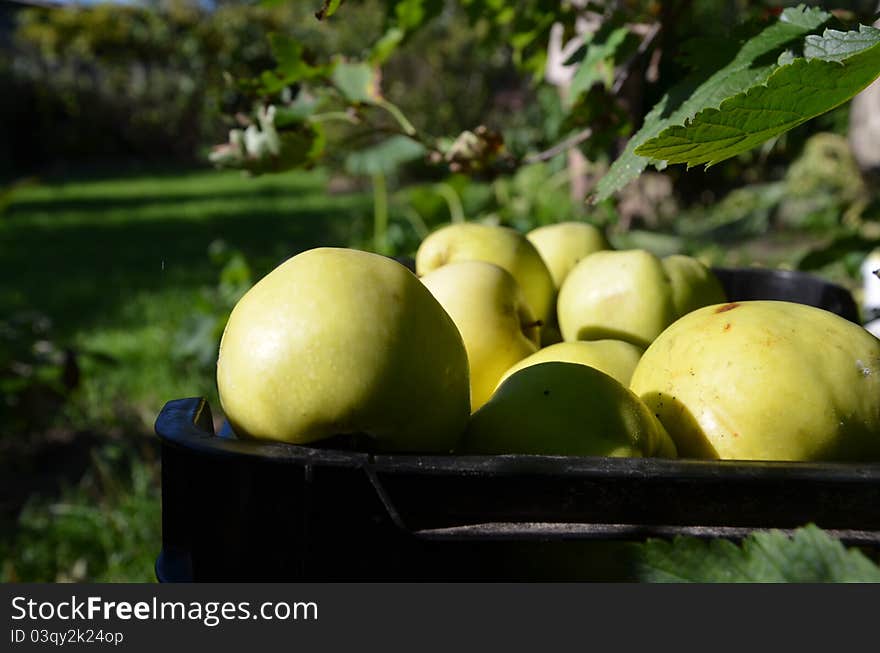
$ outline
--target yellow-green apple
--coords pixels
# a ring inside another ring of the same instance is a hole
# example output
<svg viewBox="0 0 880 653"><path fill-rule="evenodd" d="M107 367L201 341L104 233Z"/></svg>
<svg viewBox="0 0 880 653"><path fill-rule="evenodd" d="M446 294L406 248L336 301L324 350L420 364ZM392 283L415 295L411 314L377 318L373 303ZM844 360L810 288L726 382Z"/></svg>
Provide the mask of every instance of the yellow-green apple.
<svg viewBox="0 0 880 653"><path fill-rule="evenodd" d="M422 276L444 265L457 261L480 260L495 264L505 269L514 277L521 288L528 303L537 319L546 324L551 317L554 309L555 291L551 274L534 245L522 234L512 228L474 223L457 223L443 227L427 236L421 243L416 255L416 273Z"/></svg>
<svg viewBox="0 0 880 653"><path fill-rule="evenodd" d="M621 339L645 348L676 317L669 280L659 259L649 252L642 250L599 251L582 259L571 271L563 284L558 297L558 317L562 335L566 341L578 340Z"/></svg>
<svg viewBox="0 0 880 653"><path fill-rule="evenodd" d="M655 412L677 444L681 456L698 458L803 461L880 461L880 341L860 326L824 310L797 303L755 300L713 305L688 313L663 332L644 353L633 375L630 388Z"/></svg>
<svg viewBox="0 0 880 653"><path fill-rule="evenodd" d="M527 233L526 237L534 244L551 273L556 288L559 289L570 270L584 257L597 251L612 249L602 231L594 225L582 222L568 221L539 227Z"/></svg>
<svg viewBox="0 0 880 653"><path fill-rule="evenodd" d="M646 457L675 457L675 447L659 421L633 393L613 378L594 368L580 364L564 362L546 362L523 368L506 379L488 402L471 416L461 447L465 454L526 454L588 456Z"/></svg>
<svg viewBox="0 0 880 653"><path fill-rule="evenodd" d="M467 355L461 336L451 318L417 277L401 264L383 256L350 249L320 248L304 252L282 263L251 288L234 307L223 334L217 365L217 382L222 408L237 435L303 444L338 434L361 434L371 437L377 450L444 452L453 449L470 415Z"/></svg>
<svg viewBox="0 0 880 653"><path fill-rule="evenodd" d="M543 348L519 361L506 371L499 383L514 373L526 367L540 363L553 361L577 363L593 367L607 374L625 386L629 385L632 374L644 350L637 346L627 342L616 340L597 340L595 341L583 341L561 342Z"/></svg>
<svg viewBox="0 0 880 653"><path fill-rule="evenodd" d="M424 275L421 280L447 312L460 331L466 348L469 361L472 411L478 409L489 398L503 373L514 363L536 351L539 337L538 324L518 284L511 274L499 266L482 261L460 261L447 264Z"/></svg>
<svg viewBox="0 0 880 653"><path fill-rule="evenodd" d="M679 317L704 306L726 302L726 295L717 277L702 262L695 258L683 255L672 255L663 258L661 262L670 281L675 312Z"/></svg>
<svg viewBox="0 0 880 653"><path fill-rule="evenodd" d="M557 293L564 279L577 262L589 254L611 248L601 230L587 223L570 221L538 227L525 235L535 246L551 273ZM560 342L562 338L558 324L555 306L541 332L542 346L547 346Z"/></svg>
<svg viewBox="0 0 880 653"><path fill-rule="evenodd" d="M695 258L685 265L682 258L666 263L649 251L636 250L600 251L587 256L575 266L564 281L557 303L558 318L563 338L567 341L577 340L616 339L628 341L644 348L680 315L680 310L690 309L702 301L723 301L724 296L715 292L716 287L710 283L714 275Z"/></svg>

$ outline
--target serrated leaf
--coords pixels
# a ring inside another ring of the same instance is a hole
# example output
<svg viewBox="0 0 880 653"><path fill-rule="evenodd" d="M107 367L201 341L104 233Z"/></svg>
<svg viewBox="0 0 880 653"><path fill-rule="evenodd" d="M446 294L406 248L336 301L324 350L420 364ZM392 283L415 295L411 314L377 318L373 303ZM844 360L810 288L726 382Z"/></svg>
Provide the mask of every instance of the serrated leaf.
<svg viewBox="0 0 880 653"><path fill-rule="evenodd" d="M726 539L703 540L687 537L677 538L671 542L650 540L640 547L638 563L638 579L645 582L776 582L798 583L815 582L880 582L880 568L856 549L848 549L813 524L795 530L792 538L777 530L753 533L738 546Z"/></svg>
<svg viewBox="0 0 880 653"><path fill-rule="evenodd" d="M704 109L688 123L669 127L635 149L635 155L664 160L669 164L686 163L689 167L705 163L710 166L748 150L844 103L866 87L880 75L880 30L868 29L872 32L873 45L867 47L861 39L857 46L851 41L855 54L841 59L836 52L831 54L832 60L799 58L775 70L763 85L759 85L726 100L717 108ZM861 29L860 34L869 33Z"/></svg>
<svg viewBox="0 0 880 653"><path fill-rule="evenodd" d="M421 157L427 152L423 145L404 136L396 135L372 147L352 153L346 158L346 168L349 173L359 175L371 176L377 174L392 174L398 166Z"/></svg>
<svg viewBox="0 0 880 653"><path fill-rule="evenodd" d="M629 141L623 153L614 163L607 174L599 181L594 202L603 200L639 176L649 163L658 163L647 156L636 154L635 150L673 125L681 125L705 109L718 106L726 99L765 81L776 67L776 62L786 45L820 27L830 18L830 14L814 8L808 9L801 6L784 10L779 20L745 43L731 62L705 79L688 79L675 87L659 101L646 117L642 127Z"/></svg>
<svg viewBox="0 0 880 653"><path fill-rule="evenodd" d="M843 32L835 30L826 30L822 36L810 35L805 38L804 57L809 60L816 58L828 61L841 61L875 45L880 39L880 30L860 24L858 31Z"/></svg>
<svg viewBox="0 0 880 653"><path fill-rule="evenodd" d="M606 64L607 60L613 57L626 38L628 30L625 26L613 30L602 43L590 42L587 47L585 55L573 77L570 85L568 103L572 106L581 94L601 79L601 67Z"/></svg>
<svg viewBox="0 0 880 653"><path fill-rule="evenodd" d="M367 63L356 63L338 62L334 68L332 78L333 83L348 101L355 103L361 103L374 104L380 100L381 96L378 89L378 78L376 69Z"/></svg>

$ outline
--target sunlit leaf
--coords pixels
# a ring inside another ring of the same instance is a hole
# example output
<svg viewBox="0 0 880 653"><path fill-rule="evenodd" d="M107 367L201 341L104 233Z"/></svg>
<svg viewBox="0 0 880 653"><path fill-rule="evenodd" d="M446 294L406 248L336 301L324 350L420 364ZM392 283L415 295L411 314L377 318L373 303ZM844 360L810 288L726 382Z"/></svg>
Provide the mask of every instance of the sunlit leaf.
<svg viewBox="0 0 880 653"><path fill-rule="evenodd" d="M426 152L425 148L419 143L405 136L398 135L371 147L350 154L346 160L346 169L351 174L368 176L393 173L400 165L423 157Z"/></svg>
<svg viewBox="0 0 880 653"><path fill-rule="evenodd" d="M880 568L856 549L849 549L812 524L795 531L791 538L777 530L753 533L739 546L726 539L703 540L685 537L677 538L672 542L651 540L640 548L639 580L646 582L789 582L880 582Z"/></svg>
<svg viewBox="0 0 880 653"><path fill-rule="evenodd" d="M712 165L750 149L844 103L866 87L880 75L880 31L863 25L859 31L843 34L836 32L809 41L812 58L800 58L775 70L765 82L726 100L717 108L704 109L685 125L672 126L635 149L637 155L663 160L671 164L684 163L689 166L704 164Z"/></svg>
<svg viewBox="0 0 880 653"><path fill-rule="evenodd" d="M323 0L321 7L315 14L316 18L319 20L323 20L330 17L335 14L342 4L343 0Z"/></svg>
<svg viewBox="0 0 880 653"><path fill-rule="evenodd" d="M622 155L614 162L609 171L598 183L595 202L603 200L639 176L652 159L648 156L638 155L634 151L672 125L683 125L700 112L720 105L725 100L765 82L778 65L777 61L788 45L820 27L830 18L830 14L814 8L808 9L801 7L783 10L778 22L769 26L744 44L732 61L705 79L689 79L674 88L659 101L645 118L642 128L631 138Z"/></svg>
<svg viewBox="0 0 880 653"><path fill-rule="evenodd" d="M376 69L367 63L356 63L338 62L334 68L332 78L333 83L348 101L355 103L361 103L374 104L382 98L378 88L378 77Z"/></svg>
<svg viewBox="0 0 880 653"><path fill-rule="evenodd" d="M588 44L585 55L572 79L569 90L569 103L574 104L580 95L594 84L602 79L602 69L615 54L626 38L629 31L626 27L619 27L611 32L604 41L598 43L594 41Z"/></svg>

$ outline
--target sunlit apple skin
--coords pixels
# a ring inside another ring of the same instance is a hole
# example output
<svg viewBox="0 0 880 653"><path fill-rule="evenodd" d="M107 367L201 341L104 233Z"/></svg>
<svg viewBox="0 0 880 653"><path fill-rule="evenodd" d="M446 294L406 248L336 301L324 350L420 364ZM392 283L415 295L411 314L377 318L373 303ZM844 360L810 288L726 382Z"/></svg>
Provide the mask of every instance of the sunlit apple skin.
<svg viewBox="0 0 880 653"><path fill-rule="evenodd" d="M629 386L633 372L644 350L633 344L616 340L599 340L595 341L578 341L557 343L543 348L521 360L505 372L499 384L514 373L526 367L540 363L553 361L577 363L593 367L607 374L625 386Z"/></svg>
<svg viewBox="0 0 880 653"><path fill-rule="evenodd" d="M743 301L704 307L682 317L662 333L644 353L633 375L630 388L659 416L683 457L793 461L880 461L880 341L863 328L829 312L806 305L775 301Z"/></svg>
<svg viewBox="0 0 880 653"><path fill-rule="evenodd" d="M555 288L551 274L536 248L524 235L511 228L474 223L455 223L441 228L427 236L422 242L416 253L416 273L422 276L446 264L459 261L478 260L489 262L505 269L515 278L535 316L544 324L549 321L555 308Z"/></svg>
<svg viewBox="0 0 880 653"><path fill-rule="evenodd" d="M533 243L550 271L557 293L566 277L575 264L588 255L594 252L611 248L602 231L596 227L587 223L570 221L539 227L527 233L526 237ZM544 347L561 342L562 338L558 323L555 305L541 331L541 343Z"/></svg>
<svg viewBox="0 0 880 653"><path fill-rule="evenodd" d="M536 351L538 347L539 331L536 320L518 284L511 274L496 265L482 261L462 261L445 265L423 276L421 280L448 313L460 331L468 354L470 374L472 410L476 410L489 399L503 373L513 364Z"/></svg>
<svg viewBox="0 0 880 653"><path fill-rule="evenodd" d="M670 282L658 257L644 250L598 251L581 260L568 275L560 291L558 301L558 319L564 341L608 339L623 340L645 348L667 326L673 322L676 316Z"/></svg>
<svg viewBox="0 0 880 653"><path fill-rule="evenodd" d="M559 289L567 275L578 262L588 255L598 251L612 249L601 229L587 223L569 221L539 227L527 233L526 237L535 245L552 275L555 287Z"/></svg>
<svg viewBox="0 0 880 653"><path fill-rule="evenodd" d="M661 263L670 281L672 289L672 297L676 315L680 317L692 311L705 306L726 302L727 298L720 282L708 267L695 258L683 255L672 255L662 258Z"/></svg>
<svg viewBox="0 0 880 653"><path fill-rule="evenodd" d="M338 434L358 433L371 437L377 450L447 452L455 446L470 414L467 354L456 325L419 279L402 265L383 256L350 249L318 247L287 260L252 287L234 307L222 338L217 365L217 382L222 407L237 435L303 444Z"/></svg>
<svg viewBox="0 0 880 653"><path fill-rule="evenodd" d="M645 348L668 326L685 313L710 303L722 302L726 299L720 283L711 271L697 259L678 255L662 259L644 250L598 251L582 259L566 277L557 300L558 321L564 341L607 339L623 340Z"/></svg>
<svg viewBox="0 0 880 653"><path fill-rule="evenodd" d="M654 457L672 457L676 455L675 446L660 423L642 402L624 386L603 372L581 364L564 362L548 362L526 367L507 378L487 403L472 415L460 449L465 454L524 454L570 456Z"/></svg>

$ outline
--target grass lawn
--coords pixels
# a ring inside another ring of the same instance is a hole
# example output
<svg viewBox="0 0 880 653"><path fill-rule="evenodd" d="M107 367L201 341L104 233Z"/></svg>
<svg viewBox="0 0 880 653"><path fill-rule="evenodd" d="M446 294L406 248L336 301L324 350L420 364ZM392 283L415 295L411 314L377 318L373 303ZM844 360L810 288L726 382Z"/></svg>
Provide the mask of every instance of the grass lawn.
<svg viewBox="0 0 880 653"><path fill-rule="evenodd" d="M176 397L206 395L217 405L211 368L178 359L172 354L195 309L218 282L219 267L209 254L210 245L220 240L245 254L255 280L285 258L309 247L363 242L370 229L371 198L363 194L335 195L326 193L326 175L319 170L248 179L234 173L202 170L80 179L45 180L17 191L0 219L0 263L7 279L0 286L0 316L35 310L51 319L50 339L79 353L80 382L67 402L47 407L49 427L0 434L0 471L5 479L2 505L0 546L5 580L150 580L159 542L158 478L152 423L165 401Z"/></svg>

